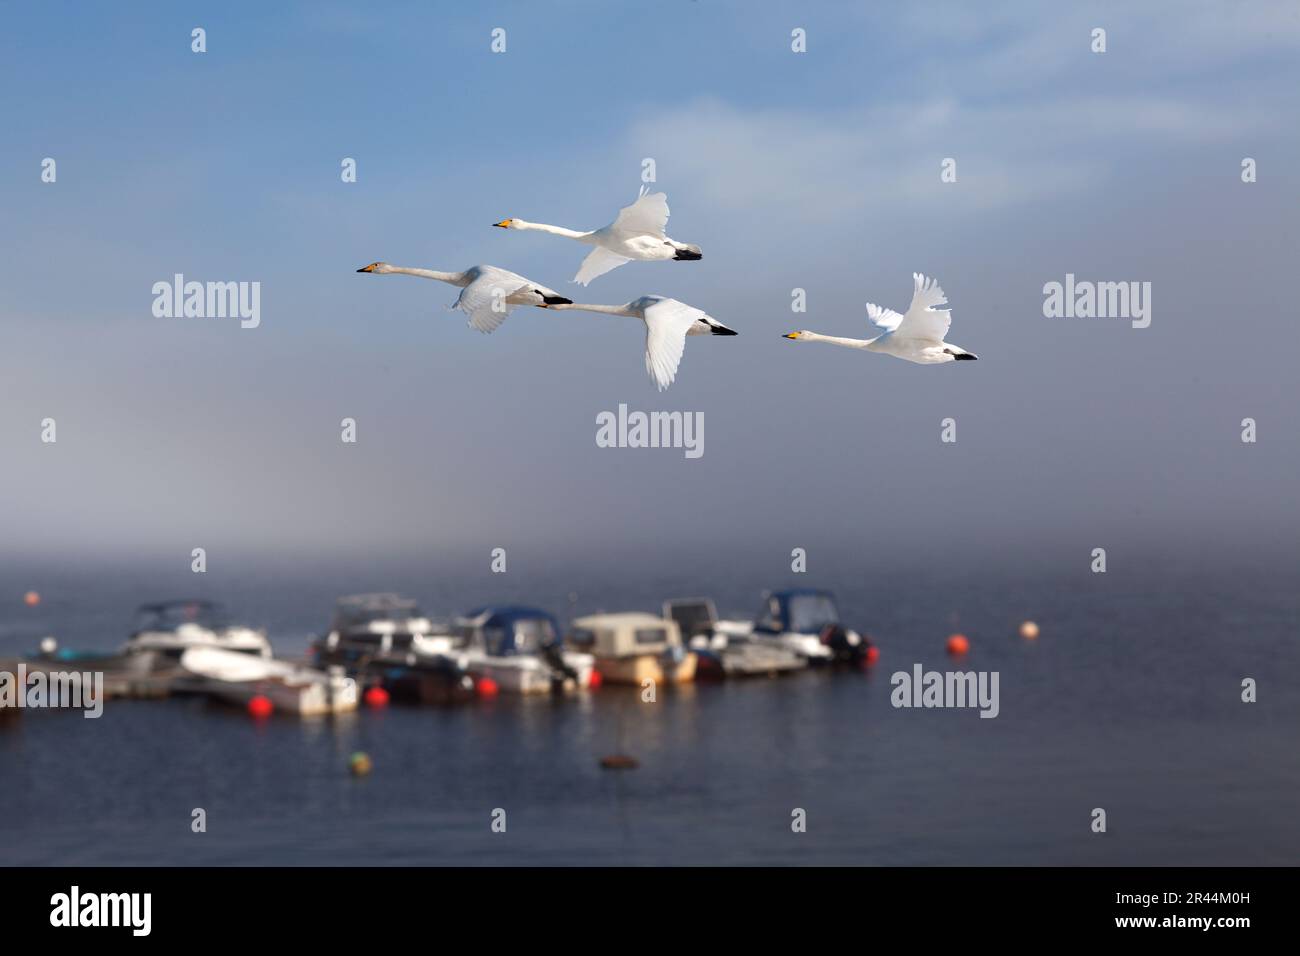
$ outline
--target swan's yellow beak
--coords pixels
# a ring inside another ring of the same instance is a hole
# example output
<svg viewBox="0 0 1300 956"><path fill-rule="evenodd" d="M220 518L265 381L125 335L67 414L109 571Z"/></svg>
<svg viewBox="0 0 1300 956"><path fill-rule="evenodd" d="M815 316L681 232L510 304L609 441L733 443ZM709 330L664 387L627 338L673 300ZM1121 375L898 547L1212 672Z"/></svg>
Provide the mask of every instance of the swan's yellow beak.
<svg viewBox="0 0 1300 956"><path fill-rule="evenodd" d="M373 263L358 269L357 272L361 272L368 273L373 272L377 264L378 263Z"/></svg>
<svg viewBox="0 0 1300 956"><path fill-rule="evenodd" d="M513 220L508 218L493 224L493 226L503 228L509 228Z"/></svg>
<svg viewBox="0 0 1300 956"><path fill-rule="evenodd" d="M799 338L801 334L798 332L791 332L783 335L784 338L795 340Z"/></svg>

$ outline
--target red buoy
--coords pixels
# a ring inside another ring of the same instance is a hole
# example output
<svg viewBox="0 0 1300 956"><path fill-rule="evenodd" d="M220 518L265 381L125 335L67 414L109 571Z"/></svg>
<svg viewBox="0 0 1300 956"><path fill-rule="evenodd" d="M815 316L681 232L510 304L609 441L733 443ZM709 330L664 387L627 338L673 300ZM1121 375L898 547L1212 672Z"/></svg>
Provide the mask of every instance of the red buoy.
<svg viewBox="0 0 1300 956"><path fill-rule="evenodd" d="M593 668L590 673L587 686L591 689L595 689L600 688L603 684L603 676L599 670Z"/></svg>
<svg viewBox="0 0 1300 956"><path fill-rule="evenodd" d="M947 651L950 655L959 656L968 652L969 648L969 641L964 635L958 634L954 634L949 637L946 645Z"/></svg>
<svg viewBox="0 0 1300 956"><path fill-rule="evenodd" d="M879 660L880 654L880 649L873 645L866 648L865 660L868 665L873 665Z"/></svg>
<svg viewBox="0 0 1300 956"><path fill-rule="evenodd" d="M40 604L41 598L40 594L35 591L29 591L24 594L24 603L29 607L34 607Z"/></svg>
<svg viewBox="0 0 1300 956"><path fill-rule="evenodd" d="M487 676L481 676L475 683L475 690L478 696L488 698L497 696L499 689L498 683L492 678Z"/></svg>
<svg viewBox="0 0 1300 956"><path fill-rule="evenodd" d="M270 716L273 710L273 705L270 699L263 695L255 695L249 700L247 705L248 713L253 717L259 719L264 719Z"/></svg>
<svg viewBox="0 0 1300 956"><path fill-rule="evenodd" d="M389 704L390 696L388 692L381 686L372 686L366 690L364 697L364 701L367 706L376 709L385 707Z"/></svg>

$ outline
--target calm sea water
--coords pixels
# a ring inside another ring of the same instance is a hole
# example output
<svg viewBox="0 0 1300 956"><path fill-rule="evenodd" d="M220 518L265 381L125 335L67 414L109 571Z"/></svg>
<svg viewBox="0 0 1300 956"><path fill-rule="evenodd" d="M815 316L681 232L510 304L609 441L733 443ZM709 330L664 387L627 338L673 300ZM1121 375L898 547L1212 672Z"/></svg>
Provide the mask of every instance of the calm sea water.
<svg viewBox="0 0 1300 956"><path fill-rule="evenodd" d="M278 651L296 654L326 622L335 595L391 587L418 596L435 615L494 600L539 603L564 616L595 610L656 609L662 597L712 593L723 611L750 616L763 588L806 582L836 589L845 622L871 632L884 656L868 673L823 673L661 691L656 704L641 703L638 689L608 687L562 699L479 701L457 709L388 708L331 720L255 722L236 710L193 699L111 702L97 722L73 713L33 712L0 724L0 862L8 864L1160 864L1294 864L1300 855L1296 621L1300 604L1290 571L1255 568L1230 576L1153 561L1124 576L1050 567L797 576L753 569L709 576L681 565L630 574L613 564L498 577L403 565L253 570L204 583L203 596L220 596L245 619L268 626ZM151 568L84 567L3 573L0 656L27 651L47 632L76 647L115 647L124 637L135 602L195 593L192 576L168 577ZM890 674L915 663L947 670L943 641L953 629L969 635L973 648L960 668L999 671L1001 716L981 720L974 710L902 710L890 706ZM600 770L597 758L612 751L633 754L642 766L626 773ZM371 755L375 771L364 779L348 775L348 756L359 749ZM1042 637L1026 643L1014 631L1026 616L1041 623ZM1259 703L1240 702L1240 681L1248 675L1259 682ZM40 609L23 608L17 596L34 585L46 596ZM1089 831L1093 807L1107 810L1108 833ZM190 832L191 810L207 810L207 833ZM793 809L807 811L807 833L791 832ZM495 808L506 810L506 833L490 832Z"/></svg>

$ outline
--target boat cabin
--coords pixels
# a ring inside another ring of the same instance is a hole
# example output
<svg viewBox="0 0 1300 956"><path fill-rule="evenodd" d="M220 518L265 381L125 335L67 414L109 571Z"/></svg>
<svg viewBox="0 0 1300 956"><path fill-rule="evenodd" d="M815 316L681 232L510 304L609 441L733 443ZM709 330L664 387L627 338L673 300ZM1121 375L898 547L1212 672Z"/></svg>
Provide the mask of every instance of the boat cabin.
<svg viewBox="0 0 1300 956"><path fill-rule="evenodd" d="M205 600L175 600L141 605L136 610L132 636L144 633L174 631L185 625L193 625L215 631L230 625L231 621L219 604Z"/></svg>
<svg viewBox="0 0 1300 956"><path fill-rule="evenodd" d="M754 631L772 634L790 633L819 635L826 627L840 625L840 618L833 595L830 591L808 588L802 588L771 592L754 625Z"/></svg>
<svg viewBox="0 0 1300 956"><path fill-rule="evenodd" d="M470 611L457 621L456 632L462 646L481 650L491 657L504 657L516 655L535 655L563 644L561 629L553 615L541 609L522 606L489 606Z"/></svg>
<svg viewBox="0 0 1300 956"><path fill-rule="evenodd" d="M631 612L627 613L592 615L575 619L569 643L577 649L593 654L599 659L632 657L645 654L658 655L668 653L682 644L681 633L676 622L647 613Z"/></svg>

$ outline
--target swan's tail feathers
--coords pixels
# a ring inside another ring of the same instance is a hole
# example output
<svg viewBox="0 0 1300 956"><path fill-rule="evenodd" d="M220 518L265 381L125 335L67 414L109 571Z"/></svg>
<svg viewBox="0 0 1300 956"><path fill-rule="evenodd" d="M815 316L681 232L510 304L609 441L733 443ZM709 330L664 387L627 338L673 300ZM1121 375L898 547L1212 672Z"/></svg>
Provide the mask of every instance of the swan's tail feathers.
<svg viewBox="0 0 1300 956"><path fill-rule="evenodd" d="M572 300L561 296L553 295L543 295L544 304L548 306L555 305L565 305L572 304Z"/></svg>

